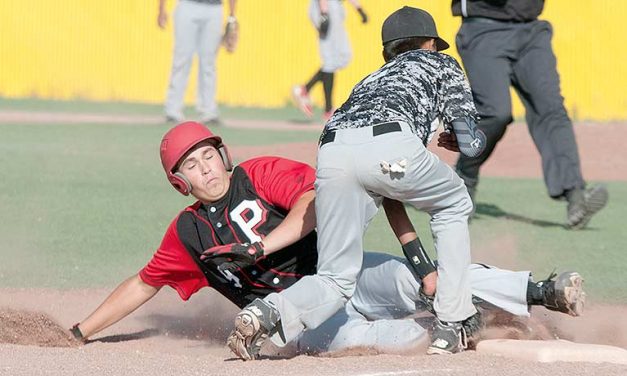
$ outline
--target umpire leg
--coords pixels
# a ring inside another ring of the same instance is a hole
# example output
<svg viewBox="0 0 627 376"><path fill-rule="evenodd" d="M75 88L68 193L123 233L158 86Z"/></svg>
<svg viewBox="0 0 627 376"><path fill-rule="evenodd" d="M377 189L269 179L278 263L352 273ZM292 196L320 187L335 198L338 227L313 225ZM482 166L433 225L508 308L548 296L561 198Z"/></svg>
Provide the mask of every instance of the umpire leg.
<svg viewBox="0 0 627 376"><path fill-rule="evenodd" d="M511 73L511 67L510 58L514 52L511 48L515 42L513 38L513 33L507 25L464 22L457 35L456 44L467 74L478 113L481 119L477 125L487 136L486 150L479 157L470 158L460 154L455 170L464 181L472 198L479 180L479 171L481 166L490 156L498 142L504 134L507 126L512 120L511 98L509 89Z"/></svg>
<svg viewBox="0 0 627 376"><path fill-rule="evenodd" d="M556 65L556 59L551 47L552 29L551 25L545 21L536 21L525 26L526 32L521 34L528 38L518 60L513 67L514 79L513 83L521 98L526 108L526 118L530 132L535 144L541 155L544 178L550 197L557 198L563 196L566 191L576 188L584 188L585 184L582 175L576 141L572 124L563 105L563 98L560 92L560 83Z"/></svg>

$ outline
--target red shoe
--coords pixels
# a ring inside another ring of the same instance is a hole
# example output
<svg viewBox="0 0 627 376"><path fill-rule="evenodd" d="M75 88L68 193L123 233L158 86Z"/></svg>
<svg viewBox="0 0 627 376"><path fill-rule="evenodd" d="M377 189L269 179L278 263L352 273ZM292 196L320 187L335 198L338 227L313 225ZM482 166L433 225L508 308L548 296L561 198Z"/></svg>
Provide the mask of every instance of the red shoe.
<svg viewBox="0 0 627 376"><path fill-rule="evenodd" d="M312 117L313 111L310 97L305 87L300 85L296 85L292 87L292 97L298 109L304 113L308 117Z"/></svg>

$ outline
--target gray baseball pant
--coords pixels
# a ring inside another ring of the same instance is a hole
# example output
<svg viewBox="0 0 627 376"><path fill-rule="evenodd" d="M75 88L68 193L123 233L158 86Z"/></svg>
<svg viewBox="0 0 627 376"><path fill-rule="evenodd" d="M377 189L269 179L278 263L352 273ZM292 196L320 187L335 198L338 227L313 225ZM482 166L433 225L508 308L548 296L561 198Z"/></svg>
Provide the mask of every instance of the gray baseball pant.
<svg viewBox="0 0 627 376"><path fill-rule="evenodd" d="M438 260L438 291L435 298L434 308L439 318L445 321L462 321L477 312L472 303L468 272L470 261L470 245L468 229L468 217L472 209L471 201L463 182L452 169L424 147L407 124L402 123L400 131L373 136L373 127L335 130L335 140L320 147L317 160L316 205L318 240L318 274L305 277L281 293L268 295L265 300L274 305L280 313L282 328L288 343L305 329L315 329L346 304L355 291L357 277L362 268L363 248L363 236L383 197L393 198L431 214L431 228ZM392 163L407 160L406 171L401 174L383 173L381 161Z"/></svg>
<svg viewBox="0 0 627 376"><path fill-rule="evenodd" d="M216 88L216 69L215 62L222 36L222 5L204 4L187 0L179 0L174 13L174 47L171 73L165 106L165 115L178 120L183 120L183 102L193 58L195 53L198 55L198 69L197 108L201 121L209 120L218 117L218 108L215 100Z"/></svg>
<svg viewBox="0 0 627 376"><path fill-rule="evenodd" d="M388 254L369 252L365 252L362 270L358 278L355 293L345 306L316 329L306 331L297 340L297 349L302 353L346 350L350 348L369 348L385 352L395 352L408 351L423 345L428 339L428 330L413 319L406 317L425 310L425 304L419 294L420 283L411 272L405 260ZM528 271L510 271L471 263L468 269L471 288L474 295L495 306L514 315L528 317L528 304L526 298L527 285L530 275Z"/></svg>

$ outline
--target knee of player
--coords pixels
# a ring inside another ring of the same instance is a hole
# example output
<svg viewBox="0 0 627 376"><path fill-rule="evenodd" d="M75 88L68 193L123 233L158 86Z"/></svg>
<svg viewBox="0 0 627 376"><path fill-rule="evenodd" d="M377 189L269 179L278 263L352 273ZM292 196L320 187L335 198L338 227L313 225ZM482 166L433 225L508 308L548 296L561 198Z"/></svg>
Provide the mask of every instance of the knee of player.
<svg viewBox="0 0 627 376"><path fill-rule="evenodd" d="M473 210L473 202L467 190L466 191L461 201L459 206L460 208L460 213L465 216L469 216L472 214Z"/></svg>
<svg viewBox="0 0 627 376"><path fill-rule="evenodd" d="M325 283L331 287L335 291L336 291L345 302L349 300L354 294L356 287L357 283L357 277L356 275L328 273L319 272L317 276L319 278Z"/></svg>
<svg viewBox="0 0 627 376"><path fill-rule="evenodd" d="M473 209L473 204L472 199L464 183L461 181L459 188L458 194L456 195L456 199L452 205L444 211L456 214L466 215L470 215Z"/></svg>
<svg viewBox="0 0 627 376"><path fill-rule="evenodd" d="M540 119L544 120L551 119L558 119L560 120L564 118L569 119L567 112L565 108L561 102L559 103L552 103L541 107L537 109L538 114Z"/></svg>
<svg viewBox="0 0 627 376"><path fill-rule="evenodd" d="M479 128L485 132L487 137L494 137L494 131L498 131L503 127L513 122L511 110L502 109L504 110L496 110L493 114L487 115L481 115L481 119L479 123Z"/></svg>

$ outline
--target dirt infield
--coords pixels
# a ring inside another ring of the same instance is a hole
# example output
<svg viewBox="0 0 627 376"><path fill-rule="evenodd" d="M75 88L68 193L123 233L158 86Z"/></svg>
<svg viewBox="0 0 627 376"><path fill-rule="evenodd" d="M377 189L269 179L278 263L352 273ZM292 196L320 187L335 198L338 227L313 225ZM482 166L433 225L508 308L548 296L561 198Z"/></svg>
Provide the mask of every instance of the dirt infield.
<svg viewBox="0 0 627 376"><path fill-rule="evenodd" d="M67 347L67 338L58 338L58 348L0 343L0 375L60 375L71 374L94 375L171 375L271 375L275 376L310 375L367 375L371 376L414 375L537 375L546 376L569 375L625 375L627 367L613 364L571 363L538 363L477 354L473 351L454 356L432 357L419 350L403 355L379 354L357 351L327 356L293 356L292 348L278 353L276 348L265 347L262 361L244 362L234 359L224 345L236 307L211 290L195 295L189 302L182 302L172 290L166 288L151 301L127 318L95 337L93 341L80 347ZM490 337L525 338L562 338L579 342L605 344L627 347L627 306L591 306L583 317L573 318L542 309L534 310L534 320L517 325L512 329L495 329L490 333ZM91 312L108 294L109 290L99 289L63 291L39 289L0 289L0 305L9 304L14 312L45 312L47 316L33 315L43 322L55 321L58 325L39 326L36 319L22 328L20 343L34 343L25 337L47 337L49 332L68 327ZM0 338L5 340L4 329L0 329ZM6 321L0 321L0 328L5 328Z"/></svg>

